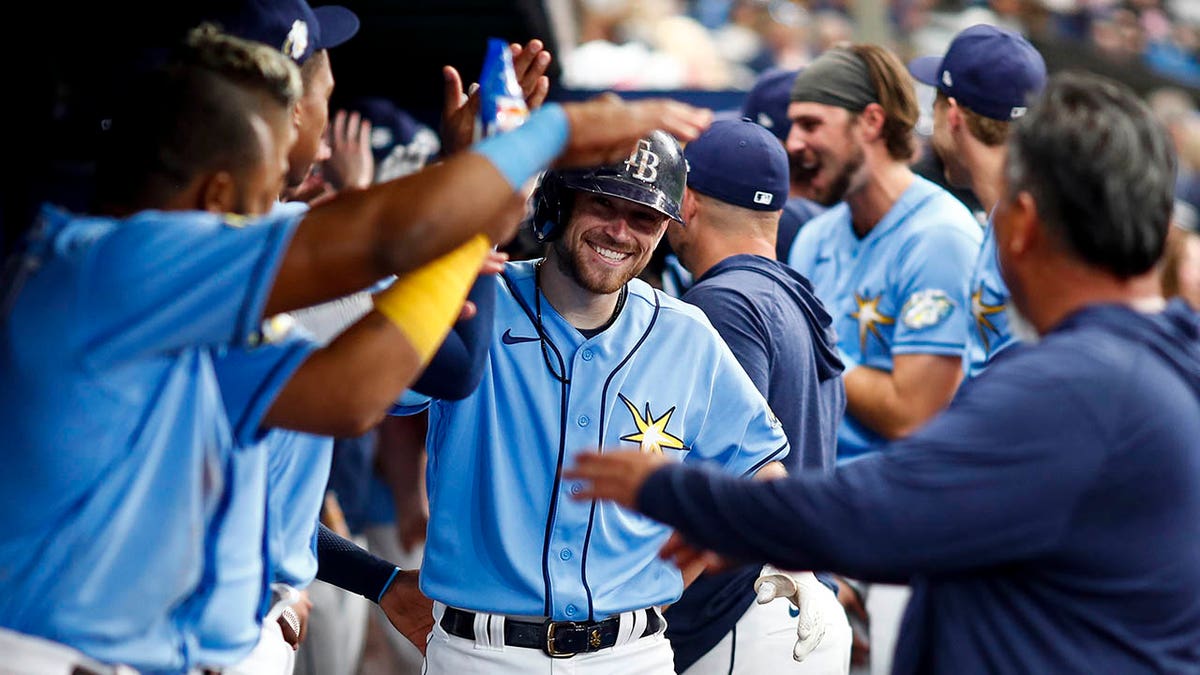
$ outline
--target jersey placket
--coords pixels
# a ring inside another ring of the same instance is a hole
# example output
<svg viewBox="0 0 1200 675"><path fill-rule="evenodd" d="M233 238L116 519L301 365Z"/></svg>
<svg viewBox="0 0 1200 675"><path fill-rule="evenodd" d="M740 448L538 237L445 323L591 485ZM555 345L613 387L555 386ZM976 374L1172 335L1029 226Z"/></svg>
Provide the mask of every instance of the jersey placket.
<svg viewBox="0 0 1200 675"><path fill-rule="evenodd" d="M583 488L578 481L561 480L557 486L556 511L546 554L551 580L553 618L557 620L587 620L591 613L591 593L584 580L583 565L586 558L585 543L592 506L591 502L574 501L571 497ZM565 458L564 466L573 466L578 454L594 451L600 422L601 385L608 374L601 349L591 341L586 341L570 355L573 386L569 388L566 406L566 423L563 430Z"/></svg>

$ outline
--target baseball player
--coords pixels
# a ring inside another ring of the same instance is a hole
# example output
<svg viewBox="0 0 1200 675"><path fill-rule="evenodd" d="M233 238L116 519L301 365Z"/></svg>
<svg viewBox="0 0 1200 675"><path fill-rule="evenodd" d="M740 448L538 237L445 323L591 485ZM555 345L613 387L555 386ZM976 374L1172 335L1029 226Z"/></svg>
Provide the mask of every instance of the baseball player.
<svg viewBox="0 0 1200 675"><path fill-rule="evenodd" d="M260 391L262 425L327 432L374 422L427 360L456 316L488 246L454 249L483 231L500 240L508 227L499 216L514 204L516 188L561 154L571 163L628 154L628 145L650 128L665 126L687 137L706 124L708 115L678 104L605 101L542 108L521 128L429 170L338 199L298 217L285 214L252 223L219 212L266 210L279 190L298 81L294 66L273 49L250 46L258 51L240 62L255 70L231 79L199 64L169 72L163 89L148 89L140 124L124 127L133 136L119 159L125 189L102 215L80 216L47 206L22 248L19 275L4 287L9 308L0 335L0 420L10 438L0 471L0 509L22 523L0 536L0 566L6 578L23 580L0 596L3 651L17 665L34 653L68 670L91 659L155 670L179 670L194 665L193 598L202 574L204 522L222 495L219 449L235 447L212 367L212 354L228 347L250 347L273 333L262 317L345 295L391 273L402 275L380 298L368 324L339 338L378 346L355 367L330 357L304 361L309 374L288 379L283 391ZM322 370L345 379L384 358L394 366L351 399L334 395Z"/></svg>
<svg viewBox="0 0 1200 675"><path fill-rule="evenodd" d="M1005 186L993 213L998 256L1015 304L1040 334L1041 342L1014 350L978 377L931 423L884 451L839 467L831 477L802 474L766 484L736 480L686 467L654 466L652 459L628 452L589 456L567 479L596 477L578 498L612 497L678 529L689 542L744 559L764 559L791 567L830 567L867 578L912 578L914 590L896 655L894 674L1108 672L1112 673L1200 673L1200 455L1200 321L1182 302L1146 301L1137 278L1155 266L1161 254L1171 211L1174 162L1169 140L1131 90L1094 76L1065 74L1051 77L1040 100L1011 127ZM865 533L860 540L843 536L848 529Z"/></svg>
<svg viewBox="0 0 1200 675"><path fill-rule="evenodd" d="M766 129L748 120L718 122L684 149L689 171L682 209L684 224L670 223L667 233L669 242L696 281L682 299L702 309L778 416L793 450L783 462L789 473L832 470L835 460L836 433L846 403L832 320L800 273L774 259L773 237L788 193L788 159L782 144ZM750 564L725 573L701 575L666 612L677 672L688 674L785 672L835 674L848 672L851 650L851 628L834 592L809 575L798 575L791 585L805 590L797 608L786 602L755 602L756 593L770 577L755 585L760 566ZM802 614L801 639L793 659L793 627L798 625L796 611Z"/></svg>
<svg viewBox="0 0 1200 675"><path fill-rule="evenodd" d="M560 475L576 454L599 445L623 445L677 461L710 463L736 475L753 474L787 454L787 440L771 410L699 309L666 297L635 278L664 234L668 220L679 220L686 170L677 141L657 131L642 140L625 162L590 170L546 173L535 199L534 227L551 245L545 259L509 264L502 274L492 343L482 385L462 402L432 401L427 442L430 521L421 578L421 590L435 601L435 626L426 651L428 673L620 672L674 673L672 655L659 607L678 598L683 586L679 573L655 557L668 532L658 524L610 506L573 503L568 497L581 488Z"/></svg>
<svg viewBox="0 0 1200 675"><path fill-rule="evenodd" d="M912 80L894 54L871 44L828 50L795 78L788 113L792 121L787 148L793 156L793 180L804 185L809 197L833 208L810 221L798 234L788 262L808 279L834 318L843 363L848 410L839 429L838 456L843 462L860 456L886 440L911 434L949 402L962 378L962 356L966 340L967 282L980 245L981 229L969 211L946 191L911 172L907 164L914 150L912 130L918 114ZM885 672L906 596L903 588L880 588L866 597L870 622L872 672Z"/></svg>
<svg viewBox="0 0 1200 675"><path fill-rule="evenodd" d="M1025 114L1030 99L1044 86L1046 75L1044 60L1034 47L1016 32L987 25L974 25L957 34L943 57L932 56L915 59L907 66L915 79L938 89L934 105L932 147L943 161L947 181L954 187L970 187L987 213L991 214L1000 195L1007 138L1012 121ZM1019 340L1010 323L1009 294L998 268L993 229L990 225L985 230L982 247L974 265L969 285L969 310L960 317L968 322L967 346L963 364L968 379L979 375L991 359Z"/></svg>
<svg viewBox="0 0 1200 675"><path fill-rule="evenodd" d="M787 114L790 92L799 70L771 69L760 75L747 95L741 109L742 116L752 120L768 129L782 144L786 144L791 124ZM801 227L826 209L803 196L804 184L793 183L779 219L776 240L776 260L787 260L793 243ZM797 170L794 174L798 176L802 173Z"/></svg>

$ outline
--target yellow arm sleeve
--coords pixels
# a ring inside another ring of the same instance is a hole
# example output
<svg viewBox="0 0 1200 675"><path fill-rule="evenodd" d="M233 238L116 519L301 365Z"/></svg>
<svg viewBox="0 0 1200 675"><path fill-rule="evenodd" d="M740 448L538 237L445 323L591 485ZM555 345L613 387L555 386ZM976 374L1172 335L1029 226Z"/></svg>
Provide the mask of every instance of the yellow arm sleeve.
<svg viewBox="0 0 1200 675"><path fill-rule="evenodd" d="M477 235L462 246L398 279L389 288L374 297L375 309L385 316L403 332L424 363L431 360L458 317L467 295L491 247L488 239L483 235Z"/></svg>

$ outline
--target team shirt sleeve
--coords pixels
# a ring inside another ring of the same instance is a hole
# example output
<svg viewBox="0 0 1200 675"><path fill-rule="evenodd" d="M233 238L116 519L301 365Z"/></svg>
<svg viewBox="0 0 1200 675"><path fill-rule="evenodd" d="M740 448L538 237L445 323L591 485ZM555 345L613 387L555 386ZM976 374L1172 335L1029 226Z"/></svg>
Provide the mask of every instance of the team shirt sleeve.
<svg viewBox="0 0 1200 675"><path fill-rule="evenodd" d="M262 420L286 384L308 356L319 346L300 329L292 329L288 336L274 343L264 344L255 348L240 348L225 350L213 358L214 369L226 409L237 443L242 446L261 441L269 430L262 428Z"/></svg>
<svg viewBox="0 0 1200 675"><path fill-rule="evenodd" d="M892 354L922 353L955 356L961 356L966 344L968 323L964 317L970 310L970 300L967 288L975 259L981 246L979 238L972 239L967 232L947 225L926 230L918 237L913 239L898 258L896 299L900 308L895 323L892 347Z"/></svg>
<svg viewBox="0 0 1200 675"><path fill-rule="evenodd" d="M80 289L77 326L80 351L91 364L110 364L196 346L252 346L259 339L262 314L278 268L301 215L292 209L237 227L210 214L190 213L177 215L151 212L132 218L90 249L87 287Z"/></svg>
<svg viewBox="0 0 1200 675"><path fill-rule="evenodd" d="M780 460L787 455L789 448L782 426L765 399L739 364L730 350L713 330L714 345L712 359L714 364L705 419L694 440L684 462L708 461L721 465L728 474L752 475L768 462Z"/></svg>

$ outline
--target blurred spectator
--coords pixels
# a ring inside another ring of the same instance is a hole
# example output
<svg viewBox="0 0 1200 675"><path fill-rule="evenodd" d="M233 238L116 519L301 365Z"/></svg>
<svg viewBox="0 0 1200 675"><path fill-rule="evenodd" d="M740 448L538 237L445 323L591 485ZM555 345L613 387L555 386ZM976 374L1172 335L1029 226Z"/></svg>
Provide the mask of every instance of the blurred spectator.
<svg viewBox="0 0 1200 675"><path fill-rule="evenodd" d="M1200 209L1200 115L1193 100L1184 91L1177 89L1161 89L1152 93L1148 102L1157 119L1166 127L1174 144L1178 162L1178 169L1175 196L1195 209Z"/></svg>
<svg viewBox="0 0 1200 675"><path fill-rule="evenodd" d="M1172 225L1167 240L1163 259L1161 276L1163 295L1168 298L1181 297L1194 309L1200 311L1200 234L1197 230L1197 212L1188 205L1177 202L1172 218Z"/></svg>

